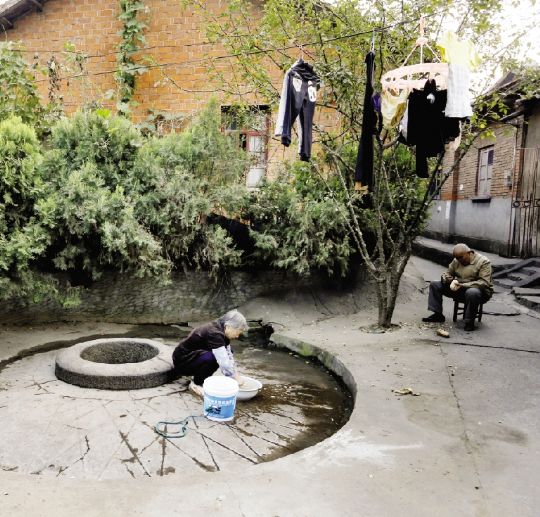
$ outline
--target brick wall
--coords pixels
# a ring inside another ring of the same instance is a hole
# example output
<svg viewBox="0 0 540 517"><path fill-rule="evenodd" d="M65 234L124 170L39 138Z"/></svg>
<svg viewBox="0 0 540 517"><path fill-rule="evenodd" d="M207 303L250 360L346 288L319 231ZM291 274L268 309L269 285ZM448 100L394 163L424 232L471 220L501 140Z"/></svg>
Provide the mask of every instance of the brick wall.
<svg viewBox="0 0 540 517"><path fill-rule="evenodd" d="M492 198L510 198L512 194L512 184L515 184L519 168L519 163L514 164L514 154L516 146L521 146L523 126L523 116L512 120L512 124L501 124L493 126L494 137L479 138L469 150L457 168L450 176L443 187L441 194L441 200L462 200L474 198L478 195L477 186L480 150L490 146L494 145L494 156L490 194ZM450 170L453 164L454 156L450 154L445 156L443 167L445 171ZM510 183L507 177L510 173L513 179Z"/></svg>
<svg viewBox="0 0 540 517"><path fill-rule="evenodd" d="M119 39L117 33L122 26L116 19L118 8L116 0L51 0L44 4L42 12L31 13L15 21L15 28L5 33L8 39L23 42L26 48L31 51L28 55L28 60L32 61L33 53L38 54L40 63L44 64L53 55L60 58L65 42L69 41L75 44L77 49L92 55L112 53ZM115 87L113 74L103 74L101 75L92 75L87 79L75 78L62 82L62 92L68 113L73 111L85 100L99 98L108 90ZM98 58L91 56L86 67L89 74L114 69L116 61L114 54ZM38 86L43 99L47 97L48 82L45 76L38 74Z"/></svg>
<svg viewBox="0 0 540 517"><path fill-rule="evenodd" d="M148 55L157 63L175 64L170 66L151 68L137 79L134 100L140 104L133 109L132 120L137 123L145 120L149 109L176 114L193 115L205 105L212 94L222 98L215 84L210 81L203 60L208 54L218 56L228 53L219 45L207 46L204 20L192 10L182 8L179 0L143 0L149 11L144 17L148 27L145 32L146 46L152 48L139 52L140 59ZM59 59L65 42L69 41L75 44L77 50L91 55L85 68L89 76L62 81L61 88L67 114L74 112L85 102L96 99L111 110L115 111L115 101L105 99L106 92L117 89L113 72L116 67L115 51L120 39L117 33L121 30L121 24L117 19L119 9L117 0L48 0L43 6L43 11L31 13L17 20L13 29L7 32L7 39L23 42L27 49L35 51L43 65L53 54ZM268 151L269 163L268 167L271 177L283 160L297 160L297 141L285 149L276 138L271 138ZM317 109L314 123L326 125L334 124L334 118L322 109ZM282 72L269 61L268 66L277 90L281 90ZM226 74L231 74L236 62L233 58L218 61L218 67ZM38 75L39 90L43 100L47 98L48 81L44 75ZM215 12L224 7L224 1L208 0L204 3ZM253 104L265 104L264 99L258 98L256 92L242 96ZM258 11L260 2L253 2L255 17ZM273 137L275 114L272 114L271 133ZM163 81L168 76L174 83ZM32 61L33 51L27 56Z"/></svg>
<svg viewBox="0 0 540 517"><path fill-rule="evenodd" d="M200 109L208 100L209 94L217 89L210 84L202 60L208 54L221 55L226 53L220 45L209 46L204 44L206 37L202 18L189 9L183 9L177 0L144 0L149 12L141 17L148 25L145 34L148 49L140 52L137 61L141 62L146 55L161 64L167 63L171 66L152 68L138 78L134 100L140 103L133 111L133 120L138 122L144 119L149 108L177 113L189 113ZM68 41L74 43L77 50L90 54L86 67L89 75L86 81L78 78L62 82L62 91L68 113L75 111L84 100L101 100L113 110L115 102L102 100L102 95L110 89L115 89L114 70L116 66L116 48L120 40L121 23L117 19L119 9L118 0L50 0L43 5L43 11L28 14L15 22L15 28L7 32L9 40L22 41L27 48L37 53L44 64L51 55L60 56L64 43ZM46 99L47 83L44 76L40 76L40 93ZM158 82L165 77L162 71L172 78L179 86ZM218 0L210 0L205 3L217 10L222 3ZM224 61L221 66L226 69L230 64Z"/></svg>

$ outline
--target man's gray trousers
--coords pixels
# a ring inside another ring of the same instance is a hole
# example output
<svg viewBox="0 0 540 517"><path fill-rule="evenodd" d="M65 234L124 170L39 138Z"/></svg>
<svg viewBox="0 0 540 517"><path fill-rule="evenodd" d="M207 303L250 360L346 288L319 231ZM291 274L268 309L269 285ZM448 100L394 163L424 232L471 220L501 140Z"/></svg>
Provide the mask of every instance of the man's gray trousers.
<svg viewBox="0 0 540 517"><path fill-rule="evenodd" d="M469 322L474 321L477 313L479 304L487 302L490 299L491 295L481 288L468 288L462 287L455 292L450 289L449 284L438 281L430 282L428 304L428 309L433 312L439 313L443 314L443 295L459 301L464 302L465 306L464 321Z"/></svg>

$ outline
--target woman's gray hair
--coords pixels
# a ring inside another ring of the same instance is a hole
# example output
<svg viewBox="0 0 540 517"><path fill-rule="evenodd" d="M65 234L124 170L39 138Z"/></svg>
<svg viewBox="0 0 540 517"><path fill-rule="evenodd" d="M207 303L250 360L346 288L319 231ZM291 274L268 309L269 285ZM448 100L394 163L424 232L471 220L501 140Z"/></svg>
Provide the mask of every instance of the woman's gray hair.
<svg viewBox="0 0 540 517"><path fill-rule="evenodd" d="M235 329L243 331L248 331L248 325L246 319L238 310L235 309L228 312L219 318L219 321L225 326Z"/></svg>

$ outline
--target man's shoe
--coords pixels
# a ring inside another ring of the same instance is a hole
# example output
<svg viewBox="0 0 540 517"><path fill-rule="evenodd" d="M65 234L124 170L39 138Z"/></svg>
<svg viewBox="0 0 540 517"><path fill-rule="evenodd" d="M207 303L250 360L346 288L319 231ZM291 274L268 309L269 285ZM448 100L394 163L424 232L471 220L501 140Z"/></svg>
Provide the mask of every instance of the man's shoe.
<svg viewBox="0 0 540 517"><path fill-rule="evenodd" d="M476 329L473 322L466 322L464 328L464 330L468 332L475 331Z"/></svg>
<svg viewBox="0 0 540 517"><path fill-rule="evenodd" d="M427 317L423 318L422 319L423 322L434 323L441 323L445 322L445 318L443 314L441 313L433 313L433 314Z"/></svg>
<svg viewBox="0 0 540 517"><path fill-rule="evenodd" d="M203 387L196 384L195 384L192 380L189 385L189 390L192 392L196 395L202 398L204 397L204 392Z"/></svg>

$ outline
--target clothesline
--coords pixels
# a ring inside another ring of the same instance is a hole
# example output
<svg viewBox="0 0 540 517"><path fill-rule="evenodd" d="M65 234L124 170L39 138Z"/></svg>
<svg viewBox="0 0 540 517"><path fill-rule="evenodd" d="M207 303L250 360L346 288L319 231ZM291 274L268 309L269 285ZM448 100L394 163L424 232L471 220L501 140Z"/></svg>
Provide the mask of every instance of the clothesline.
<svg viewBox="0 0 540 517"><path fill-rule="evenodd" d="M130 68L131 71L152 69L155 68L180 67L202 63L211 60L220 60L243 57L253 55L268 54L273 52L316 46L324 46L325 44L370 34L377 33L383 33L395 27L416 21L419 21L421 17L416 17L390 24L383 27L374 27L370 30L362 31L308 43L297 44L256 50L233 53L178 62L165 63L161 63L146 65L134 66ZM115 67L115 69L100 72L86 73L81 73L60 78L63 80L86 76L95 76L113 74L122 70ZM431 13L423 17L426 18L445 14L445 12ZM35 82L45 82L49 79L42 79ZM42 50L42 52L51 52L47 51ZM178 48L184 47L179 45Z"/></svg>
<svg viewBox="0 0 540 517"><path fill-rule="evenodd" d="M248 52L247 54L255 54L266 53L274 51L287 50L297 48L313 46L320 46L335 41L357 37L363 35L371 34L374 32L381 33L400 25L419 21L422 17L414 17L381 27L377 27L364 31L357 32L324 40L319 40L309 43L300 43L292 45ZM189 43L178 45L158 45L145 47L141 47L131 52L132 54L140 51L161 48L185 48L202 45L200 46L215 44L211 41L205 41L196 43ZM12 49L17 52L38 54L41 53L56 53L61 52L78 54L84 52L76 50L71 50L29 49ZM119 54L119 51L102 54L89 54L84 57L88 58L103 57ZM434 17L439 15L446 14L446 10L441 12L423 15L424 18ZM240 54L234 54L233 56Z"/></svg>
<svg viewBox="0 0 540 517"><path fill-rule="evenodd" d="M439 43L442 59L445 63L445 74L438 68L439 64L431 64L425 68L417 68L423 65L403 66L390 72L390 88L383 88L382 94L374 94L373 88L374 54L371 50L366 57L366 83L362 127L355 171L355 190L370 192L373 187L373 151L374 137L382 134L383 127L391 127L399 121L399 142L411 147L416 147L416 175L421 178L429 178L428 158L444 155L446 148L455 150L459 145L462 123L468 120L473 114L469 87L470 81L470 72L480 64L480 59L471 40L457 38L455 33L448 31ZM420 22L420 37L417 41L415 47L425 45L427 40L423 35L423 23ZM406 80L397 80L404 74L408 76ZM414 73L421 77L413 80Z"/></svg>

